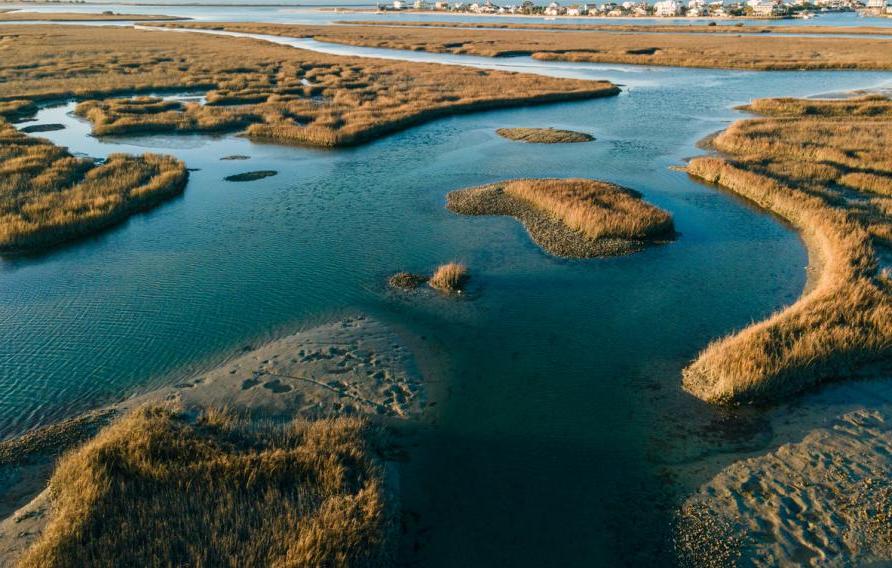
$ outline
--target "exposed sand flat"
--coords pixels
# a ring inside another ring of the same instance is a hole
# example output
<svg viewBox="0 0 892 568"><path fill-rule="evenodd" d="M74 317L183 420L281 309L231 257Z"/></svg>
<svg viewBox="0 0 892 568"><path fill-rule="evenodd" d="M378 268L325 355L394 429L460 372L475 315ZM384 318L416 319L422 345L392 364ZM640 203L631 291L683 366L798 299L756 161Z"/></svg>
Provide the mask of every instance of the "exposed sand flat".
<svg viewBox="0 0 892 568"><path fill-rule="evenodd" d="M164 398L177 397L187 407L194 406L203 407L226 406L271 416L292 417L297 415L312 418L340 415L363 414L404 417L420 411L425 400L423 385L410 352L393 332L376 320L360 316L324 325L274 341L234 359L216 369L163 392ZM163 393L155 393L151 397L159 398Z"/></svg>
<svg viewBox="0 0 892 568"><path fill-rule="evenodd" d="M892 435L892 403L887 402L881 406L850 411L836 417L828 426L814 429L799 442L787 444L766 455L736 462L723 470L688 499L681 507L677 540L678 552L683 565L710 566L727 566L733 563L745 566L858 566L878 561L892 561Z"/></svg>

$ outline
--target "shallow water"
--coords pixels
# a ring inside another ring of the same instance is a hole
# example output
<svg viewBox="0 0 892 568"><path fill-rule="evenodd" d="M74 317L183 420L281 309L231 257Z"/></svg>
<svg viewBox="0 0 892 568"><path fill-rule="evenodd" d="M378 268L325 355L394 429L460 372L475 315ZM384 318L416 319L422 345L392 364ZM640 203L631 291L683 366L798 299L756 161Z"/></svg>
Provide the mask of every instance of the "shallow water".
<svg viewBox="0 0 892 568"><path fill-rule="evenodd" d="M193 171L185 195L97 236L42 255L0 259L0 435L7 435L189 375L249 345L349 313L368 312L398 327L416 349L437 401L414 432L402 486L409 531L406 558L421 565L584 565L666 563L672 465L739 449L740 432L724 432L724 416L680 392L680 369L710 339L762 317L799 296L807 257L796 234L777 220L720 191L699 184L667 167L699 153L694 142L740 115L731 108L758 96L809 95L889 84L889 73L762 73L543 63L520 57L507 64L531 71L578 77L609 78L627 85L619 97L457 116L423 125L358 148L325 150L258 144L233 136L157 136L95 139L69 105L43 109L32 124L63 123L67 128L42 135L77 152L100 157L112 152L158 151L178 155ZM513 219L459 217L443 209L445 193L453 189L521 176L577 176L599 178L634 188L675 216L678 241L627 257L584 261L559 260L541 253ZM398 270L422 272L454 258L471 266L476 292L473 300L411 299L386 291L385 277ZM504 140L493 132L502 126L551 126L591 132L598 140L586 145L531 145ZM225 183L224 177L250 170L276 170L279 175L247 183ZM456 62L455 57L418 54L429 60ZM230 155L250 155L250 161L220 161ZM758 423L742 440L759 439Z"/></svg>

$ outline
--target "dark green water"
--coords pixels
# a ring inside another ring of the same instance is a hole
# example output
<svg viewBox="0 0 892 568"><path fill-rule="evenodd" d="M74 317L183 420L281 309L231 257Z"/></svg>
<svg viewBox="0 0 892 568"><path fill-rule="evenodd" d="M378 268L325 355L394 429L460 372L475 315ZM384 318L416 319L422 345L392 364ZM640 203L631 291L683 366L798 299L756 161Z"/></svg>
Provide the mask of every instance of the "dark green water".
<svg viewBox="0 0 892 568"><path fill-rule="evenodd" d="M739 115L730 108L757 96L802 95L880 85L889 75L862 73L755 73L556 64L541 70L616 80L630 86L615 98L460 116L424 125L358 148L330 151L254 144L238 138L186 136L96 140L65 106L41 111L38 123L65 123L68 128L44 136L96 157L112 152L164 151L182 157L194 171L184 196L98 236L43 255L0 260L0 435L9 435L188 375L245 346L353 312L367 312L395 325L415 348L437 403L405 439L412 445L402 476L408 531L404 553L407 564L429 566L660 565L671 561L667 544L672 483L665 466L728 449L707 434L722 417L680 391L680 370L708 340L761 317L798 297L804 282L805 252L794 232L774 218L667 167L697 153L694 142ZM629 257L584 261L557 260L540 252L511 218L461 218L443 209L444 195L453 189L521 176L580 176L604 179L631 187L674 214L679 240ZM409 300L385 290L385 277L396 270L424 271L455 258L472 268L476 289L471 301ZM588 144L538 146L502 140L493 131L501 126L551 126L592 132L598 141ZM226 175L273 169L279 175L248 183L226 183ZM219 161L233 153L251 156L248 161Z"/></svg>

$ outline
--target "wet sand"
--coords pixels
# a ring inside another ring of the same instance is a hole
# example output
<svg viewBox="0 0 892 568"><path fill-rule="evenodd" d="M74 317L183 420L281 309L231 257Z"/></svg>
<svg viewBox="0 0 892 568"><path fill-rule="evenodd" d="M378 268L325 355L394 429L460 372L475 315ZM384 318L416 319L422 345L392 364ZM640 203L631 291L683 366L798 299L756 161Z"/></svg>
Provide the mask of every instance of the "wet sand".
<svg viewBox="0 0 892 568"><path fill-rule="evenodd" d="M726 566L732 563L749 566L803 565L822 566L856 566L892 560L892 378L833 384L790 406L770 411L773 439L790 441L768 452L731 463L699 487L680 507L676 543L682 566Z"/></svg>

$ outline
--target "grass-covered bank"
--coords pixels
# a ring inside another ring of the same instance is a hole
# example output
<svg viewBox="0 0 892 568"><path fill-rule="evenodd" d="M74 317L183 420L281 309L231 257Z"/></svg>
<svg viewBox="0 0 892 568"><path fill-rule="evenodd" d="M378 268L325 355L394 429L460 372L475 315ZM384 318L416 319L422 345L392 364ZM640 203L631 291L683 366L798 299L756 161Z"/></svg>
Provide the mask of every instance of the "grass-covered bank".
<svg viewBox="0 0 892 568"><path fill-rule="evenodd" d="M548 252L557 256L584 258L628 254L642 249L647 244L671 239L675 229L670 214L646 202L634 191L602 181L583 179L521 179L450 192L447 196L447 208L454 212L469 215L506 215L514 217L524 225L534 242Z"/></svg>
<svg viewBox="0 0 892 568"><path fill-rule="evenodd" d="M383 467L374 453L376 431L361 419L338 419L270 425L252 423L224 412L206 411L196 419L166 407L142 407L112 424L83 446L62 458L49 484L52 515L42 535L20 560L23 567L122 565L359 566L385 566L391 558L394 522L385 489Z"/></svg>
<svg viewBox="0 0 892 568"><path fill-rule="evenodd" d="M35 25L0 28L0 54L16 52L14 58L0 58L0 100L67 98L89 99L77 111L93 121L97 134L129 134L151 132L200 132L241 131L251 139L328 147L362 143L418 123L461 112L616 95L620 90L609 82L566 79L452 66L327 55L247 38L102 27L103 43L96 42L97 27ZM206 104L169 102L147 97L132 101L107 97L173 88L207 89Z"/></svg>
<svg viewBox="0 0 892 568"><path fill-rule="evenodd" d="M595 31L569 33L560 31L469 29L453 27L390 27L379 25L308 26L304 25L240 23L187 23L162 24L185 28L214 29L293 37L308 37L319 41L366 47L497 57L525 55L541 60L755 70L807 70L838 69L879 70L892 69L892 40L864 36L857 38L819 37L773 37L769 34L749 35L628 32L621 34Z"/></svg>
<svg viewBox="0 0 892 568"><path fill-rule="evenodd" d="M21 252L52 246L102 229L125 219L134 213L151 207L182 192L189 176L183 162L172 157L154 154L135 156L112 154L102 164L87 158L75 158L64 149L44 139L26 136L0 118L0 252Z"/></svg>
<svg viewBox="0 0 892 568"><path fill-rule="evenodd" d="M876 247L892 247L892 202L889 190L892 185L892 101L884 97L873 96L852 100L756 100L748 109L770 117L738 121L711 141L722 156L695 158L687 168L691 175L725 187L786 219L801 231L819 271L811 290L792 305L763 321L711 343L684 372L684 388L706 401L728 403L777 400L826 380L869 374L871 365L887 364L892 354L892 283L888 269L880 266Z"/></svg>

